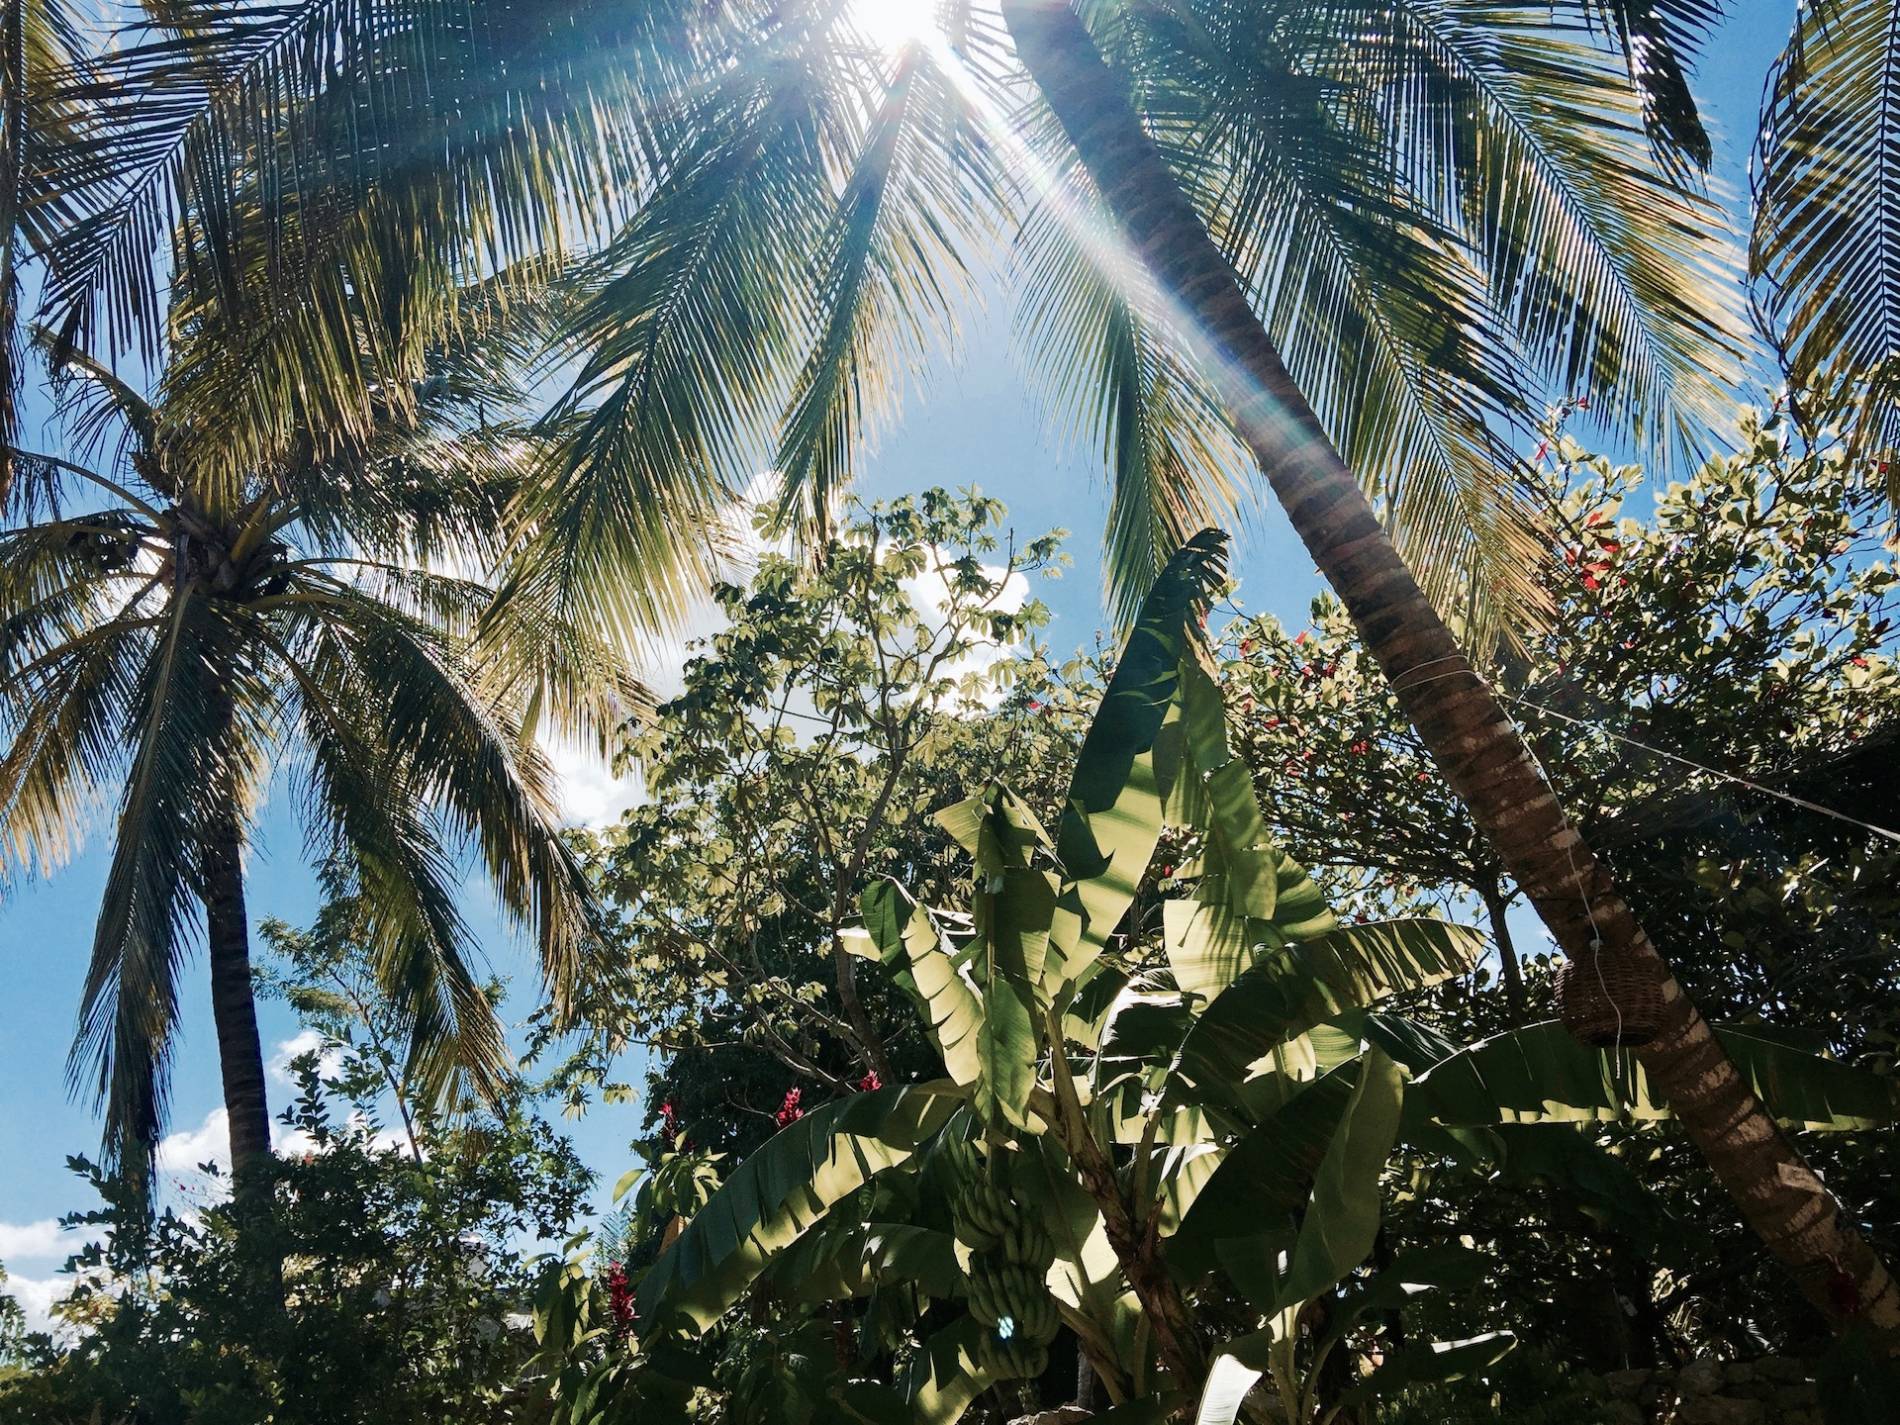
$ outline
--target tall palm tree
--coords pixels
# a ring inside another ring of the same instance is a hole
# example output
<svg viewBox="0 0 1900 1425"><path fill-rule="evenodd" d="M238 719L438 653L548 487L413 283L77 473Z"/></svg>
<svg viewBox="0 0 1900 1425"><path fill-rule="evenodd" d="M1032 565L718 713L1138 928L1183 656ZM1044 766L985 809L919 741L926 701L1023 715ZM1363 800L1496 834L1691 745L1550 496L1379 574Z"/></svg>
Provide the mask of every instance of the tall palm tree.
<svg viewBox="0 0 1900 1425"><path fill-rule="evenodd" d="M1083 21L1065 0L1003 0L1016 47L1147 271L1184 314L1238 431L1321 571L1340 596L1435 759L1565 953L1587 965L1606 952L1657 961L1657 949L1564 812L1515 724L1477 672L1385 533L1356 478L1256 312L1232 258L1219 248L1129 101L1129 81L1106 65ZM1868 1322L1888 1333L1900 1328L1900 1287L1740 1074L1680 986L1665 970L1666 1019L1659 1037L1638 1051L1645 1068L1762 1239L1792 1270L1814 1304L1836 1323Z"/></svg>
<svg viewBox="0 0 1900 1425"><path fill-rule="evenodd" d="M97 95L76 224L47 248L52 309L64 333L155 334L147 233L172 232L171 263L200 272L236 359L211 408L260 411L242 430L269 433L267 394L294 389L343 447L445 310L439 293L477 267L553 248L582 299L561 333L581 366L554 423L565 449L527 502L540 538L525 554L517 586L550 607L637 619L666 614L695 555L669 532L777 454L786 524L822 532L832 496L903 369L952 332L959 296L1013 229L1015 282L1054 404L1097 425L1115 482L1109 565L1125 610L1184 535L1229 506L1246 466L1261 466L1403 688L1428 738L1568 950L1652 953L1434 609L1516 611L1537 546L1510 479L1510 437L1545 392L1587 392L1599 416L1658 445L1694 440L1741 373L1742 326L1719 209L1682 176L1709 154L1683 74L1709 6L1693 0L1325 0L1091 0L1086 29L1065 6L1010 5L1009 34L972 4L949 4L942 40L889 55L856 39L846 0L492 7L413 1L381 7L240 5L221 23L165 24L87 70L74 95ZM1740 1081L1673 981L1677 1025L1649 1062L1751 1218L1818 1299L1885 1320L1898 1308L1889 1278ZM233 221L235 189L262 204L262 223ZM568 226L611 234L577 257ZM334 350L375 352L379 365L332 360ZM387 294L353 309L344 291Z"/></svg>
<svg viewBox="0 0 1900 1425"><path fill-rule="evenodd" d="M517 428L480 425L475 402L497 400L496 371L466 351L437 351L429 389L411 394L419 417L368 442L359 458L320 460L303 451L237 481L207 477L191 463L192 433L95 361L68 352L61 379L76 442L90 463L19 453L0 561L0 870L41 870L60 860L102 797L118 797L112 859L96 927L70 1072L103 1102L108 1156L132 1175L144 1172L162 1129L182 959L199 933L206 944L233 1168L240 1182L271 1151L265 1077L252 991L244 861L253 816L281 768L291 768L312 855L346 866L367 913L384 983L412 1031L412 1068L445 1096L496 1090L507 1059L499 1024L472 965L458 848L472 844L504 909L532 932L556 995L575 983L596 924L587 883L561 838L552 775L532 736L535 725L602 736L642 694L611 646L520 599L501 609L486 582L532 445ZM169 390L189 386L199 350L187 340L166 376Z"/></svg>
<svg viewBox="0 0 1900 1425"><path fill-rule="evenodd" d="M1886 470L1891 497L1900 499L1900 342L1900 130L1900 4L1889 0L1806 0L1798 6L1792 36L1770 77L1753 175L1756 212L1750 266L1758 287L1761 321L1779 347L1793 390L1819 396L1817 416L1845 413L1859 443L1884 457L1868 464ZM1696 10L1718 10L1712 0L1700 0Z"/></svg>

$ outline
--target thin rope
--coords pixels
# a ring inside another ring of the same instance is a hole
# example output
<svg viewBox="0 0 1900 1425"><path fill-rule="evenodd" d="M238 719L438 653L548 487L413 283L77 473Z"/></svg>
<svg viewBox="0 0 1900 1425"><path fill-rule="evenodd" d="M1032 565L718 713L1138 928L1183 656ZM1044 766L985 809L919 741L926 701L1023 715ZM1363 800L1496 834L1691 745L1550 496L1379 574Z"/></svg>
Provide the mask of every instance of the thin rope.
<svg viewBox="0 0 1900 1425"><path fill-rule="evenodd" d="M1703 765L1690 759L1528 700L1498 692L1500 698L1597 733L1608 738L1718 779L1856 827L1896 843L1900 843L1900 831L1872 823L1747 778Z"/></svg>
<svg viewBox="0 0 1900 1425"><path fill-rule="evenodd" d="M1725 782L1861 829L1900 845L1900 830L1876 824L1739 775L1717 769L1589 721L1491 687L1490 691L1497 700L1525 707ZM1394 692L1405 691L1447 678L1467 676L1484 681L1475 670L1468 666L1425 678L1393 683ZM1417 666L1423 669L1452 659L1441 658ZM1523 727L1506 711L1506 716L1522 735ZM1545 771L1545 780L1552 788L1556 786Z"/></svg>

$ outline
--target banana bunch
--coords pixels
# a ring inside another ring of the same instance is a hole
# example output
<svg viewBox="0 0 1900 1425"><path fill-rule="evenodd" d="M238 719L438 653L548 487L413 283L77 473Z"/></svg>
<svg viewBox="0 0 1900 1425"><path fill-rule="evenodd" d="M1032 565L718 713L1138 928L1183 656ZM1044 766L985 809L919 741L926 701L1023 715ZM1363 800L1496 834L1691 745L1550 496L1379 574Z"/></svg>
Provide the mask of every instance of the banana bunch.
<svg viewBox="0 0 1900 1425"><path fill-rule="evenodd" d="M972 1354L978 1367L987 1376L996 1380L1028 1380L1041 1376L1048 1367L1048 1349L1046 1345L1034 1345L1022 1340L1003 1340L993 1334L985 1333L978 1341Z"/></svg>
<svg viewBox="0 0 1900 1425"><path fill-rule="evenodd" d="M951 1199L953 1226L957 1237L975 1252L992 1252L1000 1249L1013 1220L1019 1215L1007 1191L977 1165L973 1171L966 1172Z"/></svg>
<svg viewBox="0 0 1900 1425"><path fill-rule="evenodd" d="M971 1313L988 1328L977 1347L977 1363L996 1378L1027 1378L1040 1375L1047 1366L1048 1347L1060 1328L1056 1304L1046 1288L1046 1274L1055 1256L1055 1244L1039 1220L1021 1208L1003 1184L1005 1157L1001 1149L992 1150L988 1169L967 1172L951 1200L956 1235L971 1248L968 1290Z"/></svg>

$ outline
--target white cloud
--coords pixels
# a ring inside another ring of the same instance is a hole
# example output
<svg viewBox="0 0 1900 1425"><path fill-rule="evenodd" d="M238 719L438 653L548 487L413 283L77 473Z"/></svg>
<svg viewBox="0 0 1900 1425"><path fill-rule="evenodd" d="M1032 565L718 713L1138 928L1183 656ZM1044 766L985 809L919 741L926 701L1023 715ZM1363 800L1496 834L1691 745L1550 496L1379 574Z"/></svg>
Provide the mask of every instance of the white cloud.
<svg viewBox="0 0 1900 1425"><path fill-rule="evenodd" d="M63 1258L72 1250L73 1239L68 1237L55 1219L48 1218L25 1224L0 1222L0 1264Z"/></svg>
<svg viewBox="0 0 1900 1425"><path fill-rule="evenodd" d="M57 1324L51 1314L51 1307L70 1293L76 1284L75 1278L65 1275L42 1278L31 1278L11 1274L0 1289L13 1297L20 1304L28 1332L51 1332L58 1335Z"/></svg>
<svg viewBox="0 0 1900 1425"><path fill-rule="evenodd" d="M198 1128L176 1131L162 1139L157 1149L156 1164L160 1173L196 1174L201 1164L214 1163L224 1170L229 1168L229 1131L227 1110L221 1106L209 1112Z"/></svg>
<svg viewBox="0 0 1900 1425"><path fill-rule="evenodd" d="M277 1044L267 1067L272 1077L287 1086L295 1083L290 1067L292 1061L308 1053L319 1053L318 1071L323 1078L333 1078L341 1071L343 1055L341 1049L333 1046L326 1048L324 1036L314 1029L305 1028L296 1035Z"/></svg>
<svg viewBox="0 0 1900 1425"><path fill-rule="evenodd" d="M637 772L616 777L607 763L592 750L565 741L546 743L545 750L560 783L559 803L564 823L596 830L615 824L626 810L639 803L644 793Z"/></svg>

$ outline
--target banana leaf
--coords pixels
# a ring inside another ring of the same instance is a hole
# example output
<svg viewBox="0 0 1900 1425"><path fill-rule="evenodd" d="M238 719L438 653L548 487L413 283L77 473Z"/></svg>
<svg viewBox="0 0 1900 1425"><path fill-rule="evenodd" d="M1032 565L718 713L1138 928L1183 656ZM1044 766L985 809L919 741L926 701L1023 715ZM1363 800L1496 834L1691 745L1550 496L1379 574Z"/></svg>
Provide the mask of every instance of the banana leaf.
<svg viewBox="0 0 1900 1425"><path fill-rule="evenodd" d="M832 1205L881 1172L906 1161L965 1102L965 1092L949 1084L888 1087L818 1107L784 1129L745 1160L646 1273L636 1288L636 1306L643 1320L664 1329L680 1328L695 1334L708 1328L743 1292L771 1260L816 1223Z"/></svg>

